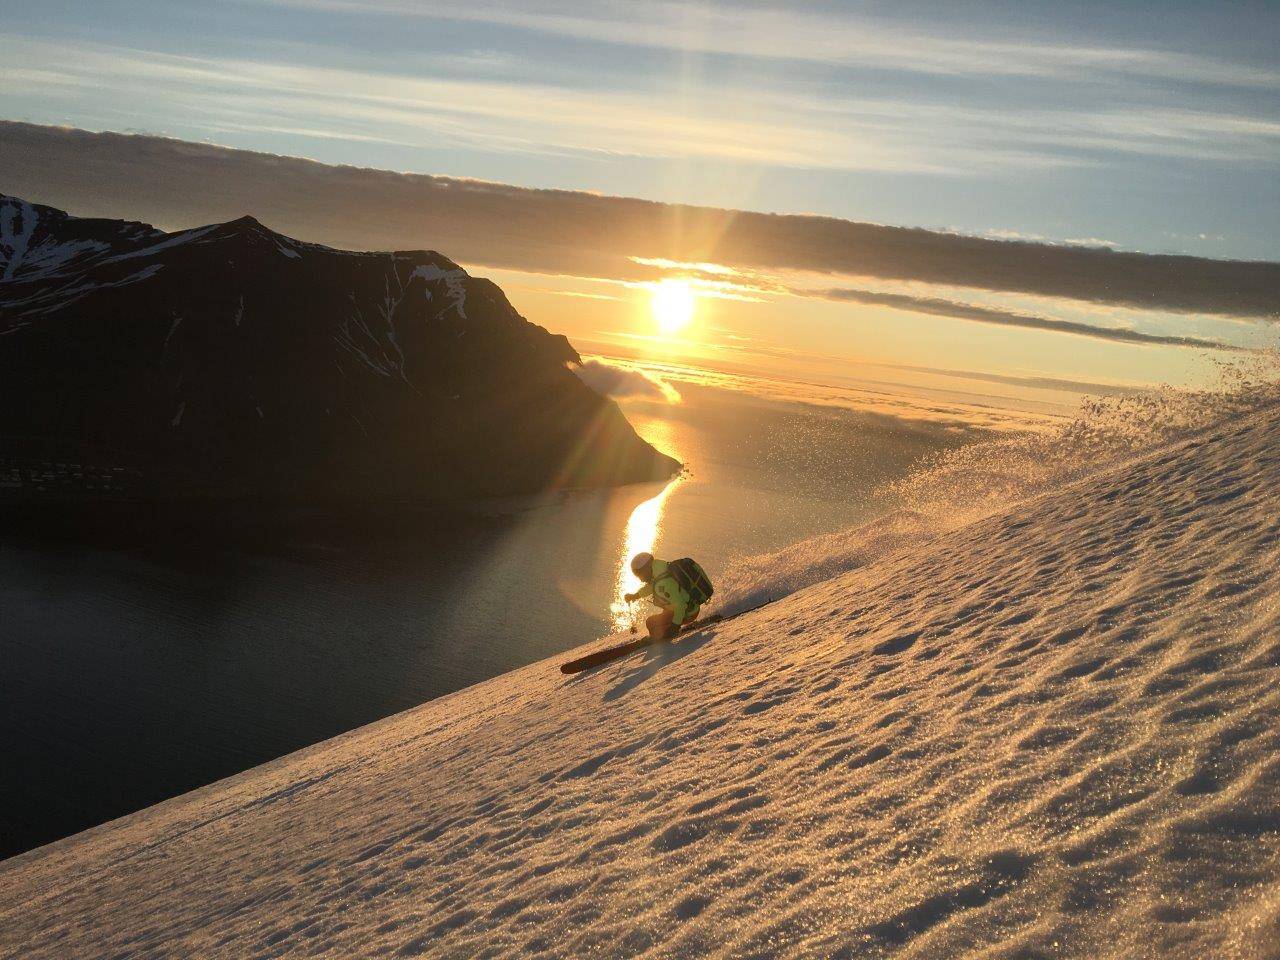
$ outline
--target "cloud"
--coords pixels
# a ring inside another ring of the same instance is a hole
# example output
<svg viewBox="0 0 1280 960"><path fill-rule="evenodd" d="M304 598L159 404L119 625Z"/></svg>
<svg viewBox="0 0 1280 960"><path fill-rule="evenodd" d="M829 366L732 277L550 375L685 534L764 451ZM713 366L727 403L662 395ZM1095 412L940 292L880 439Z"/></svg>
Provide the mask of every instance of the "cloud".
<svg viewBox="0 0 1280 960"><path fill-rule="evenodd" d="M479 22L576 39L635 47L761 59L781 59L878 68L931 75L1029 77L1095 80L1101 75L1275 89L1280 86L1280 72L1270 67L1157 48L1052 43L1017 37L969 36L950 25L905 27L887 20L837 11L806 10L797 4L701 3L694 5L668 0L635 0L631 2L567 5L549 0L514 4L482 0L422 4L413 0L264 0L274 5L386 15Z"/></svg>
<svg viewBox="0 0 1280 960"><path fill-rule="evenodd" d="M1089 324L1020 313L941 299L852 289L829 289L818 291L800 291L803 296L818 296L832 300L882 306L904 311L974 321L982 323L1077 335L1113 342L1141 345L1159 345L1237 351L1243 348L1217 341L1191 337L1150 334L1123 328L1101 327Z"/></svg>
<svg viewBox="0 0 1280 960"><path fill-rule="evenodd" d="M961 370L902 364L877 364L892 369L917 372L952 378L1038 389L1062 391L1101 396L1122 396L1146 392L1151 389L1151 385L1121 384L1046 376L1022 376L981 371Z"/></svg>
<svg viewBox="0 0 1280 960"><path fill-rule="evenodd" d="M577 298L605 301L622 302L624 298L603 294L564 290L549 291L556 295Z"/></svg>
<svg viewBox="0 0 1280 960"><path fill-rule="evenodd" d="M1015 240L1053 244L1058 243L1075 246L1117 248L1121 245L1116 242L1096 237L1080 238L1065 238L1059 241L1040 234L1022 232L1005 228L985 230L982 235L993 239L1008 240ZM952 231L960 233L963 231Z"/></svg>
<svg viewBox="0 0 1280 960"><path fill-rule="evenodd" d="M5 158L5 190L82 215L145 219L170 229L228 220L250 212L274 228L306 240L351 249L440 249L462 263L540 273L634 281L652 280L655 267L634 260L716 265L746 273L799 271L976 288L1165 311L1280 319L1280 263L1119 252L1096 248L983 238L806 215L781 215L661 203L563 190L529 189L496 183L350 167L150 136L102 133L0 121L0 152ZM1135 342L1183 343L1185 338L1157 339L1041 317L961 310L946 301L939 315ZM897 303L918 311L929 303Z"/></svg>
<svg viewBox="0 0 1280 960"><path fill-rule="evenodd" d="M0 83L8 96L46 105L47 116L94 115L118 116L114 104L135 104L126 115L173 126L208 134L306 137L333 150L335 141L437 150L444 147L592 161L679 161L735 168L741 177L761 168L958 177L979 177L1131 162L1135 155L1271 168L1277 164L1280 125L1246 102L1171 109L1171 95L1099 98L1095 87L1078 98L1050 99L1040 108L959 95L946 102L907 95L851 96L847 82L785 82L760 70L722 76L698 90L673 75L623 74L602 85L599 77L575 68L510 73L461 69L458 55L435 51L413 70L395 61L367 61L361 66L325 47L261 42L237 56L202 56L81 41L6 37ZM1089 51L1071 47L1072 64L1061 82L1077 82ZM978 44L973 61L997 72L1015 60L982 55ZM909 44L902 46L903 65L925 62ZM454 13L460 19L475 19L469 6ZM873 51L891 49L862 37ZM841 21L830 29L851 32Z"/></svg>
<svg viewBox="0 0 1280 960"><path fill-rule="evenodd" d="M593 359L589 359L570 368L583 382L602 395L613 397L630 397L661 400L671 403L681 402L681 396L674 388L657 376L638 369L620 366Z"/></svg>
<svg viewBox="0 0 1280 960"><path fill-rule="evenodd" d="M972 130L936 128L933 137L923 142L910 131L915 119L899 104L846 105L845 122L837 126L806 97L744 85L723 89L715 101L694 97L677 101L636 89L602 89L586 80L559 86L532 78L490 79L382 72L272 59L199 57L81 42L54 42L18 38L6 43L6 64L0 72L8 92L41 98L49 84L41 74L55 73L63 85L107 90L118 100L144 99L150 115L168 116L182 125L195 110L209 131L275 133L321 139L431 147L448 144L510 154L714 161L739 165L965 176L997 167L1024 169L1080 164L1081 160L993 141L992 129L1000 114L989 115L979 143Z"/></svg>

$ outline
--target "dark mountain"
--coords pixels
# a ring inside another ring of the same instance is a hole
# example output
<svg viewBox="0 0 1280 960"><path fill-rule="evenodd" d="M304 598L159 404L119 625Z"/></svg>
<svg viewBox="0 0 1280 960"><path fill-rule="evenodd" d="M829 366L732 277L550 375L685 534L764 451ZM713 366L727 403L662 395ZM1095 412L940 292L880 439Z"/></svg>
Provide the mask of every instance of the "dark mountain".
<svg viewBox="0 0 1280 960"><path fill-rule="evenodd" d="M436 252L354 253L303 243L275 233L250 217L170 234L141 223L82 218L10 197L0 197L0 450L9 487L136 493L162 499L254 497L289 502L361 502L520 493L560 486L597 486L668 477L679 465L640 440L615 404L586 387L569 368L581 360L570 343L521 318L495 283L474 277Z"/></svg>

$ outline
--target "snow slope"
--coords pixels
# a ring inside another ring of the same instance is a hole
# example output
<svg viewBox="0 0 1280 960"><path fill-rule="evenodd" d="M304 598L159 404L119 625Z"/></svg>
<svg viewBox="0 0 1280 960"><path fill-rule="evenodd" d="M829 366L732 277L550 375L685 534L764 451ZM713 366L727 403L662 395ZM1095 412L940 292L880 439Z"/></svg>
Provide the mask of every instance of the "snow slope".
<svg viewBox="0 0 1280 960"><path fill-rule="evenodd" d="M720 627L572 679L559 675L556 660L532 665L0 866L0 951L14 956L869 957L1280 957L1280 410L1273 402L1216 422L929 541L915 541Z"/></svg>

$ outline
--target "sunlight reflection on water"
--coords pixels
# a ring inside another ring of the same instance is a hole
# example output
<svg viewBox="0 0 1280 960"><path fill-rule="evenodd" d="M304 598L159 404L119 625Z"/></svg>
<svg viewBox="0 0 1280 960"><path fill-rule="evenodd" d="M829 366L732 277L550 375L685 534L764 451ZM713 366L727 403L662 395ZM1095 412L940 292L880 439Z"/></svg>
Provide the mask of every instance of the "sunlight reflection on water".
<svg viewBox="0 0 1280 960"><path fill-rule="evenodd" d="M635 507L628 519L616 579L615 597L610 605L611 617L615 630L627 629L632 625L631 608L623 598L628 593L633 592L641 586L641 582L630 569L630 560L635 554L643 551L652 552L662 529L664 505L671 494L684 480L683 475L678 475L669 482L659 494Z"/></svg>
<svg viewBox="0 0 1280 960"><path fill-rule="evenodd" d="M622 597L641 587L641 582L630 570L630 560L635 554L643 551L652 552L663 529L664 508L670 496L687 478L682 472L676 476L655 496L641 503L634 508L627 522L615 582L614 598L610 604L610 618L615 630L625 630L633 625L632 609ZM682 461L681 452L677 447L673 425L665 419L653 418L635 426L641 437L661 451Z"/></svg>

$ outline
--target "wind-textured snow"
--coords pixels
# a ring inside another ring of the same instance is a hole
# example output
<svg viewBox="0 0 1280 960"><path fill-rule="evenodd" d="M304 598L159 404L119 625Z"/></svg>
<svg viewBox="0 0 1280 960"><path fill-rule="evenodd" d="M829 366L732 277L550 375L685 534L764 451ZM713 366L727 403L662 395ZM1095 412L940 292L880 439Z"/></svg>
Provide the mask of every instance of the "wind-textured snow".
<svg viewBox="0 0 1280 960"><path fill-rule="evenodd" d="M0 868L0 952L27 957L104 956L913 957L1268 958L1280 953L1280 409L1270 400L1136 450L967 525L894 544L888 527L855 569L836 574L726 624L571 678L559 674L560 657L525 668L8 862Z"/></svg>

